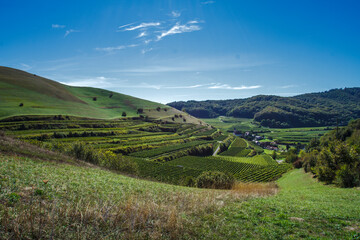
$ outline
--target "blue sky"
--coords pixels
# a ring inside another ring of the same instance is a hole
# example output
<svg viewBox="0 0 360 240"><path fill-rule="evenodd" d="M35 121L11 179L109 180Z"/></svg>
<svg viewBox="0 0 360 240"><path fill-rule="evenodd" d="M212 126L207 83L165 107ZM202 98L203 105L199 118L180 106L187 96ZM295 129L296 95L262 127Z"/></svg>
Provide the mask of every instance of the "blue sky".
<svg viewBox="0 0 360 240"><path fill-rule="evenodd" d="M243 98L260 94L269 94L288 96L309 92L316 92L336 88L360 87L360 1L270 1L192 0L164 1L158 0L108 1L40 1L0 0L0 65L17 68L49 78L69 85L99 87L163 103L182 100L228 99Z"/></svg>

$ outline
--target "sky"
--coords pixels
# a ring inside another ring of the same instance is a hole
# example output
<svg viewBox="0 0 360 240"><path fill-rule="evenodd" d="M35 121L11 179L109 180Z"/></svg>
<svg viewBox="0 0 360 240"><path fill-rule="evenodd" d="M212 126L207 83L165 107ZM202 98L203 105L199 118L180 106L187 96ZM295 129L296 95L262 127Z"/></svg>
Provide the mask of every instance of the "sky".
<svg viewBox="0 0 360 240"><path fill-rule="evenodd" d="M48 78L68 85L98 87L162 103L185 100L229 99L244 98L260 94L291 96L304 93L325 91L333 88L360 87L360 1L354 0L324 1L296 0L290 1L190 0L108 0L104 1L56 0L48 1L31 0L0 0L0 65L16 68Z"/></svg>

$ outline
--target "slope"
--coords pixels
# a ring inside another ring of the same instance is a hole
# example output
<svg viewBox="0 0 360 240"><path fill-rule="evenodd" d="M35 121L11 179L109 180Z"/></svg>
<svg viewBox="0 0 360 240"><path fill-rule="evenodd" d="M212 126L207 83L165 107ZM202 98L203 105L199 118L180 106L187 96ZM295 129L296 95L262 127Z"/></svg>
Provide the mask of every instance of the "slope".
<svg viewBox="0 0 360 240"><path fill-rule="evenodd" d="M143 109L143 114L153 119L161 119L169 122L175 114L183 114L186 118L187 122L194 123L199 123L199 120L170 107L162 104L102 89L86 87L75 87L69 86L32 74L16 69L5 67L0 67L0 119L13 116L26 115L68 115L104 119L119 118L125 112L127 117L132 117L139 116L138 109Z"/></svg>

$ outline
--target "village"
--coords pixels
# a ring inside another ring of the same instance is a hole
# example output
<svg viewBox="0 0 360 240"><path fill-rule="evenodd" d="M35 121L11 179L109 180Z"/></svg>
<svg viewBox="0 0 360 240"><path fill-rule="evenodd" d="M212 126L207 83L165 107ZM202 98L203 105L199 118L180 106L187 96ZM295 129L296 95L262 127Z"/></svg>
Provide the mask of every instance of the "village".
<svg viewBox="0 0 360 240"><path fill-rule="evenodd" d="M264 142L265 138L264 136L257 135L248 131L244 132L239 131L235 129L234 128L233 134L236 136L241 137L249 141L253 141L256 144L264 149L270 150L279 151L279 144L275 141L265 141ZM282 149L281 151L283 151Z"/></svg>

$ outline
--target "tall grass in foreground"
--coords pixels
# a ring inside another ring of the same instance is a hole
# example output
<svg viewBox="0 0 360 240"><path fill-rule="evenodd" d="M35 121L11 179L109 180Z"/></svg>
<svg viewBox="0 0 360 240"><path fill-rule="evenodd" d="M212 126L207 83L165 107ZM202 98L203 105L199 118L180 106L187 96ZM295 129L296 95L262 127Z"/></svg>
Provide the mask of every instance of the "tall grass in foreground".
<svg viewBox="0 0 360 240"><path fill-rule="evenodd" d="M129 239L161 239L198 238L199 234L194 226L202 226L204 218L211 218L229 203L259 196L265 196L276 192L276 188L262 192L247 190L246 193L238 190L206 190L181 187L139 180L126 177L104 170L84 166L82 167L52 162L47 162L20 157L11 157L0 154L1 167L0 172L0 237L6 239Z"/></svg>

